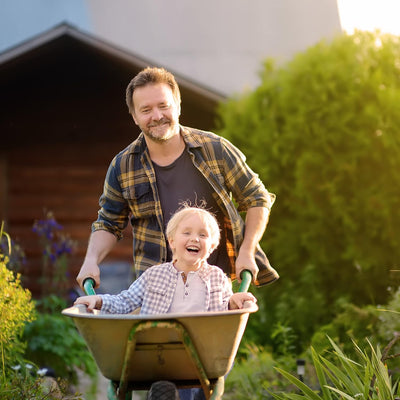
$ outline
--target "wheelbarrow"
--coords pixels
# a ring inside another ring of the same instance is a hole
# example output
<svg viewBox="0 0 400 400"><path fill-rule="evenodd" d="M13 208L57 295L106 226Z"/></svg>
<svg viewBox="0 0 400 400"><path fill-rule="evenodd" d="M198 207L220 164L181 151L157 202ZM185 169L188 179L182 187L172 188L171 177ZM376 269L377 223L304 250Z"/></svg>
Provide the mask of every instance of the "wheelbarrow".
<svg viewBox="0 0 400 400"><path fill-rule="evenodd" d="M79 305L64 309L61 313L72 318L93 356L102 375L111 381L108 391L108 399L132 399L132 390L148 390L154 382L165 381L173 382L178 388L202 387L207 399L221 400L224 390L224 377L231 369L250 314L258 310L257 305L252 302L245 302L244 309L219 312L178 313L154 315L122 314L108 314L98 311L88 312L85 305ZM247 291L252 280L250 271L244 271L239 291L243 292ZM89 278L84 282L85 294L95 294L93 287L94 281Z"/></svg>

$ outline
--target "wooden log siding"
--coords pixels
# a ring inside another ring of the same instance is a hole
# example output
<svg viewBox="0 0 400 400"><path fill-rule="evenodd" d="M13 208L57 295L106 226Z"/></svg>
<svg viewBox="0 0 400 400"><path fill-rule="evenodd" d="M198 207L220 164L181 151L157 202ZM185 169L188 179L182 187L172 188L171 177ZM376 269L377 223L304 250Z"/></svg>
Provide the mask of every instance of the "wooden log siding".
<svg viewBox="0 0 400 400"><path fill-rule="evenodd" d="M110 156L104 156L90 162L87 158L76 159L76 149L70 149L69 153L64 150L58 158L53 155L57 153L57 146L53 146L50 152L34 150L22 150L18 152L19 159L24 160L22 164L10 162L8 166L8 176L7 180L8 190L8 225L12 236L22 247L26 254L27 262L23 270L24 283L37 297L40 293L40 285L39 281L42 265L42 248L39 244L39 236L31 230L35 220L44 219L46 211L52 211L58 223L63 226L62 232L76 242L76 248L70 257L69 270L69 282L71 287L75 285L75 279L84 257L90 232L91 223L97 218L98 202ZM114 251L106 259L109 260L132 262L132 237L129 225L125 232L125 239L118 243ZM105 147L103 153L109 153ZM102 157L104 162L99 162Z"/></svg>
<svg viewBox="0 0 400 400"><path fill-rule="evenodd" d="M38 282L41 263L41 248L38 244L38 237L32 230L33 221L44 218L43 209L52 211L57 221L64 227L64 231L77 241L77 250L70 262L70 282L72 286L83 260L92 221L97 218L98 202L107 168L113 156L128 145L139 133L127 111L124 96L126 86L137 72L151 63L86 34L66 24L61 24L26 43L0 55L0 130L1 134L0 155L0 218L6 222L6 227L13 239L18 241L25 250L28 262L23 276L25 282L34 295L38 295ZM186 79L179 78L183 104L181 124L208 130L213 130L217 103L224 97ZM132 235L128 227L123 241L119 242L106 261L132 262Z"/></svg>

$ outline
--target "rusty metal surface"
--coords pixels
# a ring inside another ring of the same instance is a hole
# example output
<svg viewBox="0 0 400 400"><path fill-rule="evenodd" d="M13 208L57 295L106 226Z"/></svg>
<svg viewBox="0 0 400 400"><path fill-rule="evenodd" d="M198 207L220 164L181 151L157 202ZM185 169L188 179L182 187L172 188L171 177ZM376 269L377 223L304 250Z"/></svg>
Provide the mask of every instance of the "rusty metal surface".
<svg viewBox="0 0 400 400"><path fill-rule="evenodd" d="M100 371L106 378L117 381L120 379L130 333L136 325L145 321L152 321L151 328L137 332L135 339L135 349L129 361L129 374L128 379L133 382L161 380L194 380L198 378L196 368L191 358L187 352L179 334L173 329L167 328L157 322L173 320L181 323L188 333L200 358L209 379L214 379L226 375L231 368L250 314L259 310L256 305L249 303L247 309L222 312L183 314L168 314L149 316L127 314L121 315L96 313L88 313L85 306L73 307L63 310L63 314L73 319L78 329L95 359Z"/></svg>

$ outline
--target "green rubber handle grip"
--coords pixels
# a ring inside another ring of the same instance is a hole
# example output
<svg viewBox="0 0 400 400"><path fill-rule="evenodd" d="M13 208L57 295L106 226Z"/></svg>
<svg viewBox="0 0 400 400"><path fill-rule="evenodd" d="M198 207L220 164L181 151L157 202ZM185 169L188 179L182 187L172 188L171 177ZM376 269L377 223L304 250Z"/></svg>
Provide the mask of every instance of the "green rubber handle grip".
<svg viewBox="0 0 400 400"><path fill-rule="evenodd" d="M92 278L86 278L83 283L83 287L86 295L95 295L96 293L94 289L95 283L94 279Z"/></svg>
<svg viewBox="0 0 400 400"><path fill-rule="evenodd" d="M243 270L240 275L242 280L239 288L238 292L247 292L253 279L252 273L248 270Z"/></svg>

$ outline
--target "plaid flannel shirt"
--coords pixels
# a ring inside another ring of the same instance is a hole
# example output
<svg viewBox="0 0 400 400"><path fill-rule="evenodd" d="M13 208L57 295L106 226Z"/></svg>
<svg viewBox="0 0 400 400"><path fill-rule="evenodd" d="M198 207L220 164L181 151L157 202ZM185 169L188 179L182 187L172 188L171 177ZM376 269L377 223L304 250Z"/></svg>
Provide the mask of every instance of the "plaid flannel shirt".
<svg viewBox="0 0 400 400"><path fill-rule="evenodd" d="M101 310L108 313L125 314L132 312L137 308L141 307L140 314L150 315L167 313L172 302L180 272L179 272L171 262L154 266L148 269L126 290L117 295L101 295L103 304ZM230 281L219 267L204 264L198 271L199 276L205 284L206 289L205 304L206 311L223 311L228 310L229 299L233 294Z"/></svg>
<svg viewBox="0 0 400 400"><path fill-rule="evenodd" d="M102 195L99 202L100 208L97 221L92 224L92 231L105 230L115 235L119 240L122 236L122 232L130 219L133 231L134 263L135 270L139 275L149 267L166 262L167 252L167 241L163 232L163 215L157 189L155 173L142 132L137 139L113 159L107 172ZM275 199L275 195L268 192L256 174L245 164L245 156L227 140L215 134L181 126L181 133L194 166L203 174L215 192L215 198L224 215L224 226L220 227L226 231L226 246L230 262L231 278L235 280L235 258L243 239L244 223L239 213L253 207L265 207L270 210ZM259 284L265 284L278 279L279 275L270 265L268 260L259 246L255 257L260 271L258 276ZM236 200L238 208L233 204L232 197Z"/></svg>

